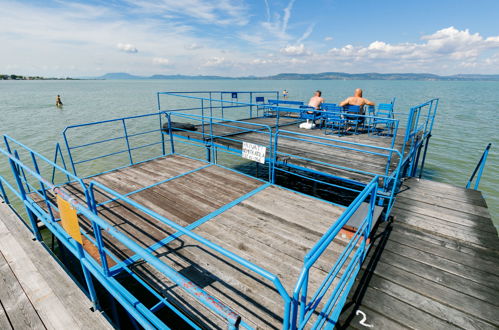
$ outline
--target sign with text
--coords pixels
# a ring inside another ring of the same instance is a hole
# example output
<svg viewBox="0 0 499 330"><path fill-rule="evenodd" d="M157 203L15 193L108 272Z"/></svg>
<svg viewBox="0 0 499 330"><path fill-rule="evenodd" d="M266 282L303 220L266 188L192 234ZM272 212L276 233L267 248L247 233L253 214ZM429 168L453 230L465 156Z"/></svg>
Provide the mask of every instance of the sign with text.
<svg viewBox="0 0 499 330"><path fill-rule="evenodd" d="M265 163L266 147L251 143L245 142L243 142L242 151L242 158L248 159L263 164Z"/></svg>

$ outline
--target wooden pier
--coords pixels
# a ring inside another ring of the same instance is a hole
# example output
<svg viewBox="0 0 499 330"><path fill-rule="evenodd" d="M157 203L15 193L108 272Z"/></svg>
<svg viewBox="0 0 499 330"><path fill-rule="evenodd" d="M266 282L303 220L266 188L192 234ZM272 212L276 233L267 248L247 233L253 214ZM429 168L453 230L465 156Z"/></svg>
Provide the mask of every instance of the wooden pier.
<svg viewBox="0 0 499 330"><path fill-rule="evenodd" d="M277 275L288 292L292 291L300 273L305 255L344 211L344 207L273 185L216 165L176 155L172 155L99 175L92 178L121 194L128 194L131 199L222 247ZM118 200L112 201L111 194L97 190L98 213L104 219L145 248L152 247L154 255L210 294L231 308L254 328L281 328L284 306L282 298L271 283L230 259L184 235L170 242L158 243L176 232L171 227ZM200 303L149 264L137 257L131 266L132 271L202 327L213 328L226 328L226 321ZM310 272L310 295L316 290L349 241L347 236L336 238ZM134 253L103 231L105 246L122 262L134 257ZM71 184L64 187L78 199L84 195L77 185ZM80 225L84 231L93 236L92 226L86 218L80 216ZM99 256L94 246L88 240L85 249L99 261Z"/></svg>
<svg viewBox="0 0 499 330"><path fill-rule="evenodd" d="M499 239L482 195L479 191L467 189L433 181L410 178L403 183L392 212L395 220L381 225L376 234L376 239L363 266L365 272L357 278L357 288L351 291L351 297L342 314L340 327L364 329L360 322L371 326L375 329L448 329L453 328L476 329L497 329L499 325Z"/></svg>
<svg viewBox="0 0 499 330"><path fill-rule="evenodd" d="M33 240L33 235L22 222L5 203L0 202L0 329L112 329L112 327L100 312L91 311L92 304L73 280L40 243Z"/></svg>

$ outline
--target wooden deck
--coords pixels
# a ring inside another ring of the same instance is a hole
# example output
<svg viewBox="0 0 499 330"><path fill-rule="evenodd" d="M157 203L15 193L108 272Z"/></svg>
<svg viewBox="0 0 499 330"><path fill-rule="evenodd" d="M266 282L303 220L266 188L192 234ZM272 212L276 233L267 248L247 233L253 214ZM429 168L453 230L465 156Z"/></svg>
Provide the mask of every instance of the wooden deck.
<svg viewBox="0 0 499 330"><path fill-rule="evenodd" d="M31 233L6 204L0 202L0 329L112 329L111 325L100 313L91 311L92 303L63 269L39 242L34 241Z"/></svg>
<svg viewBox="0 0 499 330"><path fill-rule="evenodd" d="M389 152L372 147L391 148L392 137L382 136L364 133L339 136L335 135L325 135L323 131L319 129L305 130L298 127L297 118L280 118L280 129L297 133L310 135L309 142L293 139L299 136L283 133L279 139L279 152L293 155L278 157L278 160L294 165L366 184L370 182L375 175L385 175ZM244 122L226 123L229 127L222 125L204 125L205 133L213 132L217 144L234 148L241 149L242 141L268 146L269 142L268 130L252 131L260 128L248 123L267 125L274 130L276 125L275 118L254 118L244 120ZM195 139L202 139L203 126L199 125L196 131L175 131L174 134L180 137ZM333 142L339 147L325 146L316 142L326 142L317 138L331 138L341 142ZM394 149L402 151L404 136L400 132L395 141ZM397 167L399 159L398 154L394 154L390 166L390 173ZM355 146L347 143L359 143L373 147ZM357 150L347 150L341 147L350 147ZM383 155L374 155L367 152L376 152ZM334 167L320 163L334 164ZM303 157L310 159L311 161L298 158ZM340 167L352 169L351 170L338 168ZM362 173L361 171L372 173L370 174Z"/></svg>
<svg viewBox="0 0 499 330"><path fill-rule="evenodd" d="M363 275L359 276L356 289L352 291L350 300L343 312L340 327L364 329L359 323L366 314L365 323L372 325L374 329L449 329L453 328L476 329L499 329L499 238L493 225L484 199L479 191L426 180L409 179L404 183L394 206L394 221L378 228L376 240L365 263ZM358 309L362 312L356 315Z"/></svg>
<svg viewBox="0 0 499 330"><path fill-rule="evenodd" d="M131 193L129 197L161 215L183 226L198 225L192 231L277 275L288 292L292 291L303 265L303 257L344 211L342 207L260 181L236 172L203 162L175 155L139 164L92 178L121 193ZM231 260L188 237L182 237L154 250L154 254L164 262L230 307L252 326L262 328L282 328L283 301L271 283ZM99 207L99 215L143 247L148 247L175 233L172 228L121 202L113 201ZM203 327L212 328L226 328L225 322L145 262L139 260L130 267L134 272ZM310 272L309 292L313 293L326 275L347 243L346 239L338 238L331 245ZM133 253L103 231L105 246L121 261L133 257ZM81 227L93 236L92 228L85 218L81 218ZM65 187L78 198L81 194L77 186L69 185ZM104 202L113 196L103 193L97 193L97 201Z"/></svg>

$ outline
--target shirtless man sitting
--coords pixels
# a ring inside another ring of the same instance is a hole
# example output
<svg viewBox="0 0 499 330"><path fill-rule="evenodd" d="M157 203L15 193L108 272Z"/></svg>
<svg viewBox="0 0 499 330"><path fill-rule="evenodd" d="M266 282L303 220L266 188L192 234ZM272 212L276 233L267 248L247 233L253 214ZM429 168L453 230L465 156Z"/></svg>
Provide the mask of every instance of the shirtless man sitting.
<svg viewBox="0 0 499 330"><path fill-rule="evenodd" d="M317 90L314 94L314 96L310 98L308 105L308 106L313 108L317 110L320 110L322 102L323 104L325 100L321 96L322 92L319 90Z"/></svg>
<svg viewBox="0 0 499 330"><path fill-rule="evenodd" d="M364 112L364 107L365 105L374 106L375 104L376 103L372 102L365 98L363 98L363 93L362 89L358 88L356 90L355 88L354 96L350 97L349 97L340 103L339 106L353 105L361 107L360 108L360 115L364 115L365 111ZM359 121L363 124L365 117L361 117ZM348 131L352 129L352 127L348 127L347 130Z"/></svg>
<svg viewBox="0 0 499 330"><path fill-rule="evenodd" d="M319 90L318 90L313 94L315 95L311 97L308 103L308 106L315 109L316 110L320 110L321 108L321 106L325 101L323 97L321 97L322 92ZM311 111L307 111L308 114L312 114L315 112ZM313 125L315 125L315 120L313 120Z"/></svg>
<svg viewBox="0 0 499 330"><path fill-rule="evenodd" d="M364 105L370 105L374 107L375 103L370 101L365 98L362 97L363 92L361 88L357 88L354 93L354 96L350 97L349 97L340 103L339 106L344 107L342 106L351 105L355 105L360 106L361 110L361 114L365 113L363 112Z"/></svg>

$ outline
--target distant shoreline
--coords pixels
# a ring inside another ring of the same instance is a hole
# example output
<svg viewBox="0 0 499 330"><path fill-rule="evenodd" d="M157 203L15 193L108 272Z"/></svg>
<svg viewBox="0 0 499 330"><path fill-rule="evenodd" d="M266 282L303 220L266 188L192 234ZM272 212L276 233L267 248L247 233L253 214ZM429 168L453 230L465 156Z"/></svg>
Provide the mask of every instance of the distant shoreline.
<svg viewBox="0 0 499 330"><path fill-rule="evenodd" d="M366 73L354 74L338 72L325 72L323 73L306 74L294 73L284 73L268 76L248 76L236 77L205 75L162 75L140 76L127 73L110 73L97 77L80 77L74 78L70 77L62 78L33 76L11 75L0 74L0 80L325 80L341 80L345 81L352 80L385 81L493 81L499 81L499 74L495 75L469 74L462 74L443 76L425 73Z"/></svg>
<svg viewBox="0 0 499 330"><path fill-rule="evenodd" d="M88 79L119 80L393 80L435 81L499 81L499 74L495 75L467 74L461 74L446 76L442 76L433 74L421 73L389 73L385 74L377 73L368 73L354 74L339 72L326 72L322 73L311 74L285 73L275 75L258 77L254 76L235 77L199 75L194 76L190 75L162 75L140 76L124 73L109 73L99 77L88 77Z"/></svg>
<svg viewBox="0 0 499 330"><path fill-rule="evenodd" d="M67 77L65 78L46 77L36 76L27 76L12 74L0 74L0 80L82 80L78 78L75 78Z"/></svg>

